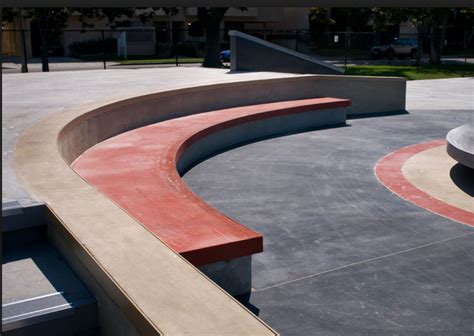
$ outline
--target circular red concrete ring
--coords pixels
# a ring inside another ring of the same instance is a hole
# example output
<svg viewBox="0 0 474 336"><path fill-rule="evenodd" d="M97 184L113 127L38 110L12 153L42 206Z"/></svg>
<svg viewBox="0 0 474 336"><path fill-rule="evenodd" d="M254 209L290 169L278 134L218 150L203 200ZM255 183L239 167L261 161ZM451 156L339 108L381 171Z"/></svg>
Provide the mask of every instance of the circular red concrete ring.
<svg viewBox="0 0 474 336"><path fill-rule="evenodd" d="M382 184L398 196L420 207L444 217L467 225L474 226L474 214L470 212L446 203L429 195L415 186L406 179L402 171L403 166L408 159L414 155L423 151L446 144L446 140L438 140L429 142L413 145L402 148L391 153L382 158L375 166L375 175Z"/></svg>

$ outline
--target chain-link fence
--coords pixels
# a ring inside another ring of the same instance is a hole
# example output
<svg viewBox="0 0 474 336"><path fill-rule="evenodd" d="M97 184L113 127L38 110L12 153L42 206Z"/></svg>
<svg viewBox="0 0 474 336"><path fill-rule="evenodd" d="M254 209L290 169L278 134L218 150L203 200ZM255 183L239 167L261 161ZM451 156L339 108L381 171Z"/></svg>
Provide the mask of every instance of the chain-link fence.
<svg viewBox="0 0 474 336"><path fill-rule="evenodd" d="M47 54L51 63L61 62L66 63L76 61L84 64L77 69L85 68L89 64L93 64L97 68L124 66L176 66L186 64L200 65L205 52L205 39L202 32L198 33L185 29L173 29L158 27L130 28L74 30L68 29L57 32L51 31L47 32ZM332 32L316 33L306 30L247 30L243 32L305 54L319 57L342 64L364 60L377 60L389 63L394 59L413 59L418 51L418 38L417 34L401 35L388 32L375 33L371 32ZM40 30L19 30L3 29L2 57L4 62L11 60L18 63L19 56L27 55L29 63L39 63L44 56ZM451 55L465 61L474 55L474 38L468 32L463 36L447 36L442 46L444 55ZM221 51L230 49L228 30L221 30ZM430 47L428 35L423 40L423 51L428 52Z"/></svg>

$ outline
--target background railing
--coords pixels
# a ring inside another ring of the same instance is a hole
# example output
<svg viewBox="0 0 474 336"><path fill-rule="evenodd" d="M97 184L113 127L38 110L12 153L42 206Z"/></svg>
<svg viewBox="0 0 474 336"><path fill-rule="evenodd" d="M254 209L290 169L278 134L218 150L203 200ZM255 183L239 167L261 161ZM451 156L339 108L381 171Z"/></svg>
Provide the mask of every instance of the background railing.
<svg viewBox="0 0 474 336"><path fill-rule="evenodd" d="M54 62L77 60L87 62L95 62L105 69L109 65L151 65L176 66L184 64L200 64L204 55L205 39L201 36L191 36L187 29L172 29L157 27L142 27L138 28L97 29L77 30L68 29L58 32L48 31L48 56ZM244 32L302 53L346 64L356 61L372 59L371 48L375 46L390 44L396 37L417 40L417 34L400 35L389 32L328 32L316 34L307 30L244 30ZM6 62L18 62L22 51L21 34L24 33L29 63L36 63L42 56L41 36L39 30L22 30L3 29L2 60ZM466 60L474 55L474 38L468 44L462 36L447 36L443 51L443 55L451 55ZM221 50L230 49L228 30L221 30ZM425 37L422 47L426 54L429 50L429 39ZM391 60L382 59L382 61L389 63Z"/></svg>

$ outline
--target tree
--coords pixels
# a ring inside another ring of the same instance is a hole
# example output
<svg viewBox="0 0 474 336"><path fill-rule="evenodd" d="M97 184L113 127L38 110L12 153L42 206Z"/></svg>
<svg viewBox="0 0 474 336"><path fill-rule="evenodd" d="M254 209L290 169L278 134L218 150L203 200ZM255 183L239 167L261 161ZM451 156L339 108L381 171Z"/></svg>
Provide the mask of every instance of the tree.
<svg viewBox="0 0 474 336"><path fill-rule="evenodd" d="M472 47L471 43L474 37L474 8L462 8L454 10L453 21L451 28L453 33L457 36L462 36L463 38L462 47L466 53L465 57L466 57L465 61L467 62L467 50L470 45Z"/></svg>
<svg viewBox="0 0 474 336"><path fill-rule="evenodd" d="M136 8L136 13L137 15L140 19L142 23L145 23L152 20L153 18L157 16L157 14L160 10L164 12L166 16L173 16L178 14L179 10L177 7L169 7L171 8L163 7L148 7L146 8Z"/></svg>
<svg viewBox="0 0 474 336"><path fill-rule="evenodd" d="M331 18L331 10L327 8L318 7L311 8L308 16L310 29L311 34L315 40L318 46L328 44L330 41L327 33L335 24L335 20Z"/></svg>
<svg viewBox="0 0 474 336"><path fill-rule="evenodd" d="M70 13L69 8L34 8L30 9L23 9L23 14L25 18L29 18L33 22L38 24L40 33L41 43L42 70L46 72L49 71L48 54L48 43L51 38L55 36L60 35L65 26ZM20 8L11 8L6 11L5 19L12 22L14 18L20 15Z"/></svg>
<svg viewBox="0 0 474 336"><path fill-rule="evenodd" d="M206 43L205 48L205 57L202 65L205 67L222 67L222 63L220 59L220 25L225 14L229 8L211 7L212 8L199 7L197 10L198 21L205 32ZM91 25L87 22L87 18L97 17L108 19L109 25L113 25L118 19L124 16L130 16L135 13L143 23L152 20L157 14L158 10L163 10L165 14L169 16L176 15L180 9L173 7L169 8L157 7L150 7L148 8L120 9L100 8L87 8L78 10L82 13L80 20L84 27ZM244 7L240 10L246 10Z"/></svg>
<svg viewBox="0 0 474 336"><path fill-rule="evenodd" d="M36 8L28 11L27 14L33 22L38 22L41 40L42 58L42 70L45 72L49 71L48 52L48 43L51 38L56 35L60 35L65 26L70 13L67 8Z"/></svg>
<svg viewBox="0 0 474 336"><path fill-rule="evenodd" d="M444 8L438 8L434 9L431 9L432 17L430 35L430 51L429 64L441 64L441 55L444 48L444 44L446 32L447 27L448 15L452 14L452 10Z"/></svg>
<svg viewBox="0 0 474 336"><path fill-rule="evenodd" d="M355 32L367 31L368 27L368 23L372 13L371 8L333 8L331 11L331 17L335 22L334 28L340 30L348 32L357 31Z"/></svg>
<svg viewBox="0 0 474 336"><path fill-rule="evenodd" d="M107 25L114 29L116 23L120 22L124 19L129 18L133 16L135 12L135 8L74 8L71 10L80 15L79 16L79 20L84 28L91 28L95 26L87 20L94 18L100 20L107 19Z"/></svg>
<svg viewBox="0 0 474 336"><path fill-rule="evenodd" d="M407 14L405 10L400 8L385 8L373 7L372 12L373 28L375 32L380 32L386 30L390 26L398 25L404 21L406 21L408 18Z"/></svg>
<svg viewBox="0 0 474 336"><path fill-rule="evenodd" d="M431 10L423 8L378 8L373 10L374 16L374 28L377 30L382 29L390 22L398 24L404 21L410 21L414 25L418 32L417 53L416 64L421 64L421 57L423 53L423 41L428 35L431 25Z"/></svg>
<svg viewBox="0 0 474 336"><path fill-rule="evenodd" d="M376 44L381 44L381 32L392 32L395 34L399 34L399 25L404 21L408 20L406 13L402 9L390 8L382 8L376 7L372 9L372 19L373 23L372 27L375 33Z"/></svg>
<svg viewBox="0 0 474 336"><path fill-rule="evenodd" d="M198 7L197 14L198 19L205 31L205 39L206 39L204 60L202 66L204 67L219 68L223 66L219 55L220 49L220 25L226 12L227 12L228 8L220 7L213 7L209 8L203 7Z"/></svg>
<svg viewBox="0 0 474 336"><path fill-rule="evenodd" d="M20 31L20 48L21 70L22 73L28 72L26 44L24 26L23 9L10 8L6 8L0 9L0 14L2 18L2 22L13 22L16 16L18 16L19 25Z"/></svg>
<svg viewBox="0 0 474 336"><path fill-rule="evenodd" d="M411 9L406 9L407 17L413 24L417 30L418 34L417 53L417 57L416 61L417 65L421 64L421 57L423 53L423 42L426 37L430 37L430 44L433 44L433 35L429 36L429 33L433 24L433 14L432 9L418 8L409 8Z"/></svg>

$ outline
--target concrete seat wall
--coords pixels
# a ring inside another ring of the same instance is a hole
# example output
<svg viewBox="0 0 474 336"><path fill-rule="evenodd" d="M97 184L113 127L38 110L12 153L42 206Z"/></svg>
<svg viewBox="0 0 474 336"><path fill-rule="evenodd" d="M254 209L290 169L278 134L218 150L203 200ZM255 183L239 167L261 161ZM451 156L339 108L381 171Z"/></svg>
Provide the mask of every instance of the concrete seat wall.
<svg viewBox="0 0 474 336"><path fill-rule="evenodd" d="M64 127L58 139L59 148L64 158L70 163L88 148L110 137L138 127L174 118L209 111L240 106L308 98L327 97L342 98L351 100L352 104L347 111L348 116L363 114L405 111L406 80L401 78L384 78L348 76L303 76L301 77L255 81L207 86L176 90L138 97L104 106L84 114L73 120Z"/></svg>

